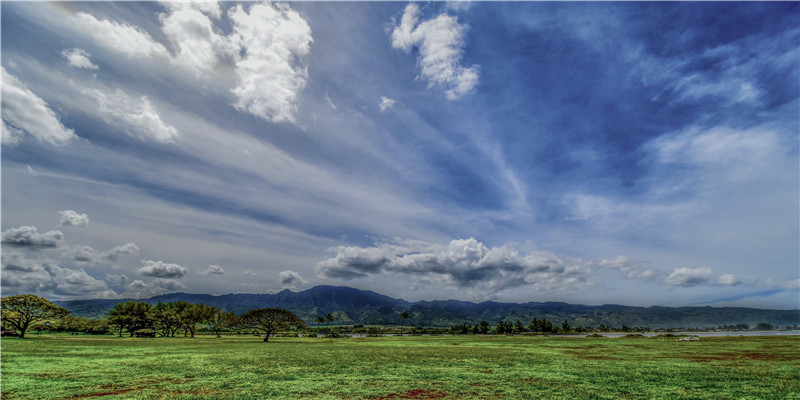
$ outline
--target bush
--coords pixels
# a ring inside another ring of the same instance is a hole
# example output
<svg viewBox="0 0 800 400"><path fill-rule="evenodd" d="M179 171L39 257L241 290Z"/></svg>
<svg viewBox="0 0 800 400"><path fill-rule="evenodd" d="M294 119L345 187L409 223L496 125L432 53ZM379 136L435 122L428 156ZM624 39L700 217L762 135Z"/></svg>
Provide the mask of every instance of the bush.
<svg viewBox="0 0 800 400"><path fill-rule="evenodd" d="M156 336L156 331L155 331L151 329L142 329L135 331L134 334L136 337L143 338L155 338Z"/></svg>

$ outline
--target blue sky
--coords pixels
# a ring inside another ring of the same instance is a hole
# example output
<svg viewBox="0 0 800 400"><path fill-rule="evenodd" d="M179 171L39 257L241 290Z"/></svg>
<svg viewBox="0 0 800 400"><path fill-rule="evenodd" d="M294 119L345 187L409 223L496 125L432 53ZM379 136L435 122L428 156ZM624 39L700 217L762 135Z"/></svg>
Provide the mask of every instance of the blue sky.
<svg viewBox="0 0 800 400"><path fill-rule="evenodd" d="M349 285L411 300L438 299L569 302L591 304L742 306L800 308L799 126L800 14L797 3L543 3L533 2L409 3L389 2L191 3L121 2L50 3L6 2L2 3L2 294L35 293L53 299L147 297L165 292L219 293L300 290L319 284Z"/></svg>

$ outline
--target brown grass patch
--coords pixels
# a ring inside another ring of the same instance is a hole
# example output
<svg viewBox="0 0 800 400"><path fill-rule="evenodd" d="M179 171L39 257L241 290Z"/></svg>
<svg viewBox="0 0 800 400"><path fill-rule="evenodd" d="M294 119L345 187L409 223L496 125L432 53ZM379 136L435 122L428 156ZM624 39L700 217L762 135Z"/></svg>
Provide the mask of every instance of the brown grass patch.
<svg viewBox="0 0 800 400"><path fill-rule="evenodd" d="M416 389L408 392L404 394L397 394L393 393L383 397L373 398L375 400L404 399L432 400L445 398L448 396L446 392L428 390L422 389Z"/></svg>

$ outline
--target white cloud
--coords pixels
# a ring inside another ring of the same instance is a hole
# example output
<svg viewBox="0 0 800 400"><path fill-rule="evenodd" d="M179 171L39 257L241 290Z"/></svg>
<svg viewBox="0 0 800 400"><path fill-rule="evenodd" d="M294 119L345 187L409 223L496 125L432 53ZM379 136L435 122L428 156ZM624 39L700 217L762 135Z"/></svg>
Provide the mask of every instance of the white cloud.
<svg viewBox="0 0 800 400"><path fill-rule="evenodd" d="M705 267L697 268L687 268L677 268L673 270L665 280L665 282L671 285L676 286L691 287L706 284L711 281L714 272L709 268Z"/></svg>
<svg viewBox="0 0 800 400"><path fill-rule="evenodd" d="M287 4L277 4L265 3L252 5L248 12L243 5L238 5L229 11L229 16L233 23L233 32L230 37L241 47L243 55L240 59L236 60L235 67L238 78L238 86L232 90L237 99L236 108L272 122L294 122L297 108L297 93L306 86L308 72L304 59L310 52L310 47L313 40L310 27L304 19Z"/></svg>
<svg viewBox="0 0 800 400"><path fill-rule="evenodd" d="M158 57L169 58L169 53L163 45L157 42L146 32L140 28L123 23L106 20L100 20L89 14L81 12L76 15L76 27L82 30L96 42L109 50L123 54L129 58L143 57L148 58Z"/></svg>
<svg viewBox="0 0 800 400"><path fill-rule="evenodd" d="M279 273L278 276L281 283L284 287L292 288L296 288L299 286L303 286L309 283L297 272L290 270L284 270Z"/></svg>
<svg viewBox="0 0 800 400"><path fill-rule="evenodd" d="M212 70L219 62L222 57L233 57L238 50L234 44L229 41L213 23L211 18L217 19L221 18L221 10L218 3L214 2L202 3L168 2L163 4L171 12L159 15L162 25L162 31L170 42L175 54L173 62L182 67L194 72L195 76L200 77Z"/></svg>
<svg viewBox="0 0 800 400"><path fill-rule="evenodd" d="M128 283L129 279L125 274L105 274L105 281L114 286L119 287L124 287Z"/></svg>
<svg viewBox="0 0 800 400"><path fill-rule="evenodd" d="M136 280L126 285L124 293L122 293L121 297L127 297L143 299L183 289L186 287L183 283L172 279L159 279L146 283L140 280Z"/></svg>
<svg viewBox="0 0 800 400"><path fill-rule="evenodd" d="M467 68L461 65L463 54L464 40L466 25L459 24L457 18L444 13L434 18L419 23L419 7L415 4L409 4L405 9L400 25L396 26L392 33L392 47L408 52L417 46L419 50L418 62L421 69L421 76L429 82L429 86L439 86L444 88L446 97L451 100L455 100L472 91L478 85L478 65Z"/></svg>
<svg viewBox="0 0 800 400"><path fill-rule="evenodd" d="M221 275L225 274L225 270L221 267L218 265L209 265L206 270L202 271L198 271L199 274L206 275Z"/></svg>
<svg viewBox="0 0 800 400"><path fill-rule="evenodd" d="M133 243L127 243L123 245L117 246L106 252L101 255L102 258L111 261L115 261L121 255L131 255L135 254L139 252L139 248Z"/></svg>
<svg viewBox="0 0 800 400"><path fill-rule="evenodd" d="M380 111L382 112L394 106L395 102L395 100L385 97L381 97L381 102L379 103Z"/></svg>
<svg viewBox="0 0 800 400"><path fill-rule="evenodd" d="M622 256L618 256L612 260L603 260L598 263L598 266L605 268L616 269L624 276L629 279L651 279L658 275L658 271L651 269L644 269L642 263L633 261L626 257Z"/></svg>
<svg viewBox="0 0 800 400"><path fill-rule="evenodd" d="M172 126L163 122L158 112L146 96L142 96L137 99L130 96L120 89L110 92L97 89L86 89L81 92L95 99L98 105L100 114L108 124L116 126L123 130L129 135L143 140L149 139L164 143L171 143L178 135L178 131Z"/></svg>
<svg viewBox="0 0 800 400"><path fill-rule="evenodd" d="M62 55L66 58L69 65L76 68L95 70L100 68L90 60L91 55L83 49L78 48L74 48L62 51Z"/></svg>
<svg viewBox="0 0 800 400"><path fill-rule="evenodd" d="M89 275L82 269L74 269L62 267L49 260L32 260L19 257L7 257L4 253L3 260L2 285L4 292L36 294L51 299L102 298L117 298L117 293L109 289L105 281L99 280Z"/></svg>
<svg viewBox="0 0 800 400"><path fill-rule="evenodd" d="M93 248L89 246L75 246L66 251L65 255L72 260L87 263L91 263L95 261L95 252Z"/></svg>
<svg viewBox="0 0 800 400"><path fill-rule="evenodd" d="M394 244L382 243L372 247L339 247L331 249L337 253L336 257L320 262L317 266L318 275L322 278L345 279L365 278L371 275L395 273L410 275L416 279L415 284L435 281L446 286L474 290L488 294L507 289L524 286L540 290L562 290L590 284L592 280L588 263L578 260L563 259L549 253L536 251L522 254L511 245L489 248L473 238L453 240L446 246L417 241L399 241Z"/></svg>
<svg viewBox="0 0 800 400"><path fill-rule="evenodd" d="M70 226L83 227L87 225L90 221L87 214L84 213L80 214L75 211L71 210L63 210L58 212L61 216L60 221L60 226Z"/></svg>
<svg viewBox="0 0 800 400"><path fill-rule="evenodd" d="M161 261L142 260L143 265L138 271L141 275L162 278L171 278L169 279L182 278L190 270L183 266L172 263L165 263Z"/></svg>
<svg viewBox="0 0 800 400"><path fill-rule="evenodd" d="M724 274L717 278L716 283L719 285L728 286L732 286L737 285L741 283L741 281L732 275L730 274Z"/></svg>
<svg viewBox="0 0 800 400"><path fill-rule="evenodd" d="M63 236L62 232L56 230L43 233L39 233L37 228L32 226L22 226L17 228L12 228L2 233L2 243L19 246L51 248L57 247L63 242Z"/></svg>
<svg viewBox="0 0 800 400"><path fill-rule="evenodd" d="M2 68L2 144L13 145L22 140L23 131L40 141L58 145L65 144L75 137L74 130L65 128L57 116L45 101L30 90L16 77Z"/></svg>

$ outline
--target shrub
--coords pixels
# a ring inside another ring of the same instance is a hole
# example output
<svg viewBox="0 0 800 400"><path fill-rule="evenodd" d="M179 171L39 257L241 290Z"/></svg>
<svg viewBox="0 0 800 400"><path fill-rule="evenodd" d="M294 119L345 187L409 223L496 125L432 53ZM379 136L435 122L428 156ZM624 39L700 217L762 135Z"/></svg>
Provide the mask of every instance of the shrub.
<svg viewBox="0 0 800 400"><path fill-rule="evenodd" d="M156 336L156 331L155 331L151 329L142 329L135 331L134 334L136 337L143 338L155 338Z"/></svg>

